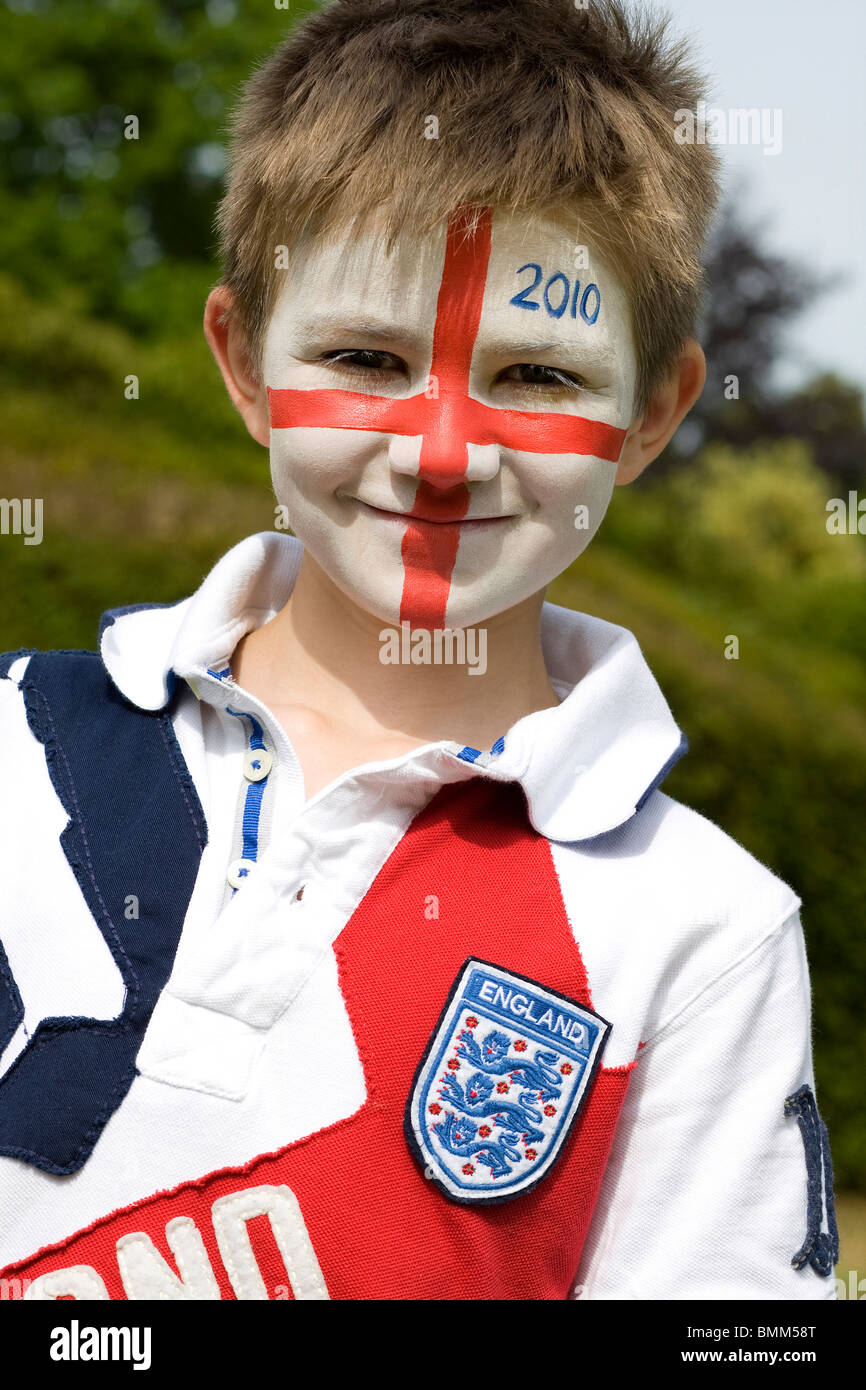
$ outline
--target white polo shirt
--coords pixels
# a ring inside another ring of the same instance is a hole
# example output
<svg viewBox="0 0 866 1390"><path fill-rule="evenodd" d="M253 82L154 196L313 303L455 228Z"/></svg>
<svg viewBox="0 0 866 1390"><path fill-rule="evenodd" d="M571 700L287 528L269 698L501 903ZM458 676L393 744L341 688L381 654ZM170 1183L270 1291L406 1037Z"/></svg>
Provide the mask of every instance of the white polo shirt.
<svg viewBox="0 0 866 1390"><path fill-rule="evenodd" d="M566 913L578 942L597 1013L613 1022L604 1067L634 1066L571 1295L585 1299L833 1298L834 1280L790 1264L806 1230L807 1174L803 1141L783 1102L803 1084L813 1087L809 980L796 894L711 823L654 788L681 750L681 734L633 636L622 628L546 603L542 619L543 657L561 705L522 717L488 753L443 741L344 773L306 802L301 769L289 739L267 707L232 681L227 663L239 639L284 607L298 573L303 547L291 536L265 533L248 537L222 558L192 597L174 605L120 613L103 632L100 656L119 691L142 710L163 708L174 676L184 682L171 719L209 830L171 974L149 1021L132 1085L79 1172L60 1177L14 1157L0 1155L0 1270L152 1194L250 1160L338 1123L365 1103L365 1074L340 985L333 946L413 821L444 784L479 778L520 784L533 830L548 841ZM116 1018L125 997L120 973L86 905L58 840L67 819L27 721L19 685L30 658L21 656L0 684L0 761L13 794L0 803L0 839L8 853L0 938L24 1005L24 1020L0 1057L1 1080L43 1017Z"/></svg>

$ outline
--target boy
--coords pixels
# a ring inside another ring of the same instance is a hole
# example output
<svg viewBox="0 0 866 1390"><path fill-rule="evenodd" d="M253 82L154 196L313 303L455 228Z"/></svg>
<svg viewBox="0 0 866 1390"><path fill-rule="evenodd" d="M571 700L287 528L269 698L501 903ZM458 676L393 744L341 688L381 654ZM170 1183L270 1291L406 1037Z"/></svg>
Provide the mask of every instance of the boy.
<svg viewBox="0 0 866 1390"><path fill-rule="evenodd" d="M226 273L206 306L206 334L234 404L270 456L274 491L296 534L266 533L243 540L183 603L108 613L97 654L9 654L2 664L7 869L0 1123L3 1277L34 1299L832 1298L835 1239L829 1150L814 1100L807 965L795 894L714 827L657 790L685 743L629 632L543 603L545 585L576 558L598 528L615 483L633 480L664 447L702 389L705 364L693 336L699 249L717 189L711 149L674 141L674 111L694 106L702 87L661 29L609 3L343 0L305 24L251 81L240 111L221 225Z"/></svg>

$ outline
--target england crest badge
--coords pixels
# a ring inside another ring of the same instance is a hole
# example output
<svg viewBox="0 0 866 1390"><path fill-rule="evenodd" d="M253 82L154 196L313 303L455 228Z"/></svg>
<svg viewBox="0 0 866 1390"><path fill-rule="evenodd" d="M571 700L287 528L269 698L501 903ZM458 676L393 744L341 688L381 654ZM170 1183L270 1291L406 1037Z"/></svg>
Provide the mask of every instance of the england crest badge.
<svg viewBox="0 0 866 1390"><path fill-rule="evenodd" d="M406 1109L404 1125L408 1146L425 1173L451 1200L462 1203L501 1202L514 1199L539 1184L556 1161L593 1082L612 1025L590 1009L528 979L490 963L470 958L460 971L416 1073Z"/></svg>

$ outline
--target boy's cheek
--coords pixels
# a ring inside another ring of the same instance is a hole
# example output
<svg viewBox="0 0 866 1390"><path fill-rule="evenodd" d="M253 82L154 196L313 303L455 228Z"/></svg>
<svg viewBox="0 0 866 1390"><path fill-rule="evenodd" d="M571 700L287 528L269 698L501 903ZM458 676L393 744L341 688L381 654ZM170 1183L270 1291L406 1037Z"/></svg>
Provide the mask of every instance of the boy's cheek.
<svg viewBox="0 0 866 1390"><path fill-rule="evenodd" d="M617 464L595 458L552 456L542 461L543 471L523 484L532 484L532 502L516 527L504 537L466 535L458 551L449 616L456 625L474 623L516 604L547 585L583 553L599 529L613 494Z"/></svg>
<svg viewBox="0 0 866 1390"><path fill-rule="evenodd" d="M336 514L337 500L333 494L349 490L374 457L382 451L381 438L337 429L299 427L288 431L270 429L270 468L273 488L278 502L291 509L294 499L305 495L326 511Z"/></svg>
<svg viewBox="0 0 866 1390"><path fill-rule="evenodd" d="M357 493L357 483L383 448L381 437L371 436L367 442L356 432L351 433L352 447L347 448L347 431L297 428L289 431L272 430L270 455L272 486L277 502L286 509L289 525L317 564L349 598L387 623L398 624L403 583L399 528L358 528L356 507L350 499Z"/></svg>
<svg viewBox="0 0 866 1390"><path fill-rule="evenodd" d="M527 495L533 499L532 515L544 529L546 540L541 564L557 563L556 574L578 556L597 532L612 498L618 464L612 461L584 455L555 455L546 457L529 455L522 477L522 483Z"/></svg>

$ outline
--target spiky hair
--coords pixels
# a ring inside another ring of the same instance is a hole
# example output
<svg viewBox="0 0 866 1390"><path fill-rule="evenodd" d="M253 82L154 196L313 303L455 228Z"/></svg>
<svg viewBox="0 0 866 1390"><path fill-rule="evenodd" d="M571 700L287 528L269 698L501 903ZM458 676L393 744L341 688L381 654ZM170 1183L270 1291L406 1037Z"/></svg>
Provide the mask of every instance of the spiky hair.
<svg viewBox="0 0 866 1390"><path fill-rule="evenodd" d="M376 212L389 244L404 230L418 236L443 223L456 209L477 206L562 216L623 277L630 294L639 365L638 406L644 407L694 329L701 293L700 253L718 194L717 160L712 146L675 141L675 112L694 108L706 91L683 43L669 37L669 19L615 0L591 0L585 9L567 0L334 0L301 24L250 79L234 119L229 182L218 216L226 286L230 288L254 369L260 370L263 341L281 277L274 267L274 247L310 232L341 231ZM423 138L431 115L438 120L438 139Z"/></svg>

